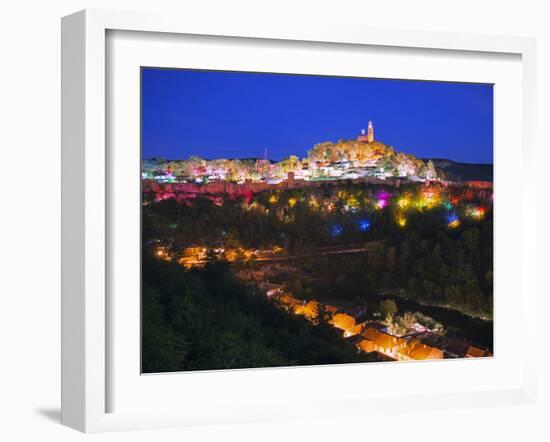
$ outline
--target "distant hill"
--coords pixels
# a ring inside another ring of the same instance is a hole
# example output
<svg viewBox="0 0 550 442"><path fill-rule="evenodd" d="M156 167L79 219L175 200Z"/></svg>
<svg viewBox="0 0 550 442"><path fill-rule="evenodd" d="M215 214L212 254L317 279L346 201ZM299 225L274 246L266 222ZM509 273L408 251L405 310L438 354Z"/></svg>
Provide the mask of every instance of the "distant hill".
<svg viewBox="0 0 550 442"><path fill-rule="evenodd" d="M442 171L447 180L456 181L493 181L493 164L485 164L463 163L445 159L441 159L431 158L433 159L424 159L426 162L430 160L434 163L437 172Z"/></svg>

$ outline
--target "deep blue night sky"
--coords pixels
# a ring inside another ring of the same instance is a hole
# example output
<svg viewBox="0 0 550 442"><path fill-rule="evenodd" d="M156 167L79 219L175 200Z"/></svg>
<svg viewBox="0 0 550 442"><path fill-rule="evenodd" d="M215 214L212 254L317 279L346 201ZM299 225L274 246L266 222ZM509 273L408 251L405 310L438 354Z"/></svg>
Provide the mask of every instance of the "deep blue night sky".
<svg viewBox="0 0 550 442"><path fill-rule="evenodd" d="M493 85L331 77L143 68L142 73L142 144L143 158L162 157L169 159L185 159L194 154L209 159L226 158L262 157L267 146L270 160L279 160L291 154L304 157L313 145L320 142L355 138L371 119L375 127L375 139L392 146L397 150L425 158L447 158L462 162L493 163Z"/></svg>

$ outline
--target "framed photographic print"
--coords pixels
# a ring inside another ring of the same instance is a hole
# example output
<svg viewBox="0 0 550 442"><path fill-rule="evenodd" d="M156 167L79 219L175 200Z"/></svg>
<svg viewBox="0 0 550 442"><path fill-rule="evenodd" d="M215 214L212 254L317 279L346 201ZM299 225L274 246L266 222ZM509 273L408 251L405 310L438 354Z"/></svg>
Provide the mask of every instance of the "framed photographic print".
<svg viewBox="0 0 550 442"><path fill-rule="evenodd" d="M517 349L533 346L534 322L526 319L536 294L532 274L535 242L533 197L509 177L526 173L533 159L534 44L530 39L344 29L337 26L330 30L257 27L245 22L218 27L206 22L87 10L63 19L63 423L83 431L186 425L384 411L531 402L535 380L531 361L517 357ZM525 321L520 337L516 323Z"/></svg>
<svg viewBox="0 0 550 442"><path fill-rule="evenodd" d="M142 195L142 372L147 373L178 371L477 357L493 356L492 318L493 314L493 85L306 75L171 69L143 67L141 71ZM367 108L377 123L369 121L354 135L352 126L359 126ZM416 155L393 146L409 144L418 150Z"/></svg>

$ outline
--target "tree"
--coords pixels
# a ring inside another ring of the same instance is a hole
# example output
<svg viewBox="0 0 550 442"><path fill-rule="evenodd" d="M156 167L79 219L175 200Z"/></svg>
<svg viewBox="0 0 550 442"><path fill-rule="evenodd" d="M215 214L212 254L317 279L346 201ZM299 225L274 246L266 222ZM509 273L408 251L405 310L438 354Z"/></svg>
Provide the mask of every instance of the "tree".
<svg viewBox="0 0 550 442"><path fill-rule="evenodd" d="M416 322L416 318L414 314L410 312L405 312L405 314L396 318L396 321L390 324L390 329L392 334L401 336L407 334L412 327Z"/></svg>
<svg viewBox="0 0 550 442"><path fill-rule="evenodd" d="M402 282L405 282L408 275L408 270L409 262L411 251L409 244L404 240L401 244L399 255L398 263L397 265L400 278Z"/></svg>
<svg viewBox="0 0 550 442"><path fill-rule="evenodd" d="M405 329L408 330L415 324L416 320L416 319L413 313L409 312L405 312L405 314L400 318L400 322Z"/></svg>
<svg viewBox="0 0 550 442"><path fill-rule="evenodd" d="M393 275L394 269L395 271L396 261L396 248L393 246L387 249L386 254L386 269L389 273Z"/></svg>
<svg viewBox="0 0 550 442"><path fill-rule="evenodd" d="M428 261L428 267L427 271L430 276L435 277L439 274L442 264L443 264L441 247L439 243L437 243L433 249L431 256Z"/></svg>
<svg viewBox="0 0 550 442"><path fill-rule="evenodd" d="M329 312L323 304L317 304L317 312L316 325L324 324L325 325L329 323L330 317L331 316Z"/></svg>
<svg viewBox="0 0 550 442"><path fill-rule="evenodd" d="M433 179L437 178L437 172L436 172L434 164L432 160L429 160L427 164L427 166L425 172L426 179Z"/></svg>
<svg viewBox="0 0 550 442"><path fill-rule="evenodd" d="M397 311L397 306L394 300L390 299L387 299L380 302L379 309L381 313L386 319L387 322L390 323L393 321L393 317Z"/></svg>

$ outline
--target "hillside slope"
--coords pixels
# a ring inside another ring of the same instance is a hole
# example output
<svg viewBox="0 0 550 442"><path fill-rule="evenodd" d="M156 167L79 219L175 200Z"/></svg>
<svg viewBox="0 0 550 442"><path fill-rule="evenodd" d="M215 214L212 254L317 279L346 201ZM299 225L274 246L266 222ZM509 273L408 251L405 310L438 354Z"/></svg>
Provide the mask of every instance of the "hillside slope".
<svg viewBox="0 0 550 442"><path fill-rule="evenodd" d="M431 160L434 164L437 172L442 171L447 180L456 181L493 181L493 164L485 164L463 163L445 159L440 159L432 158ZM424 161L428 161L431 159L424 159Z"/></svg>

